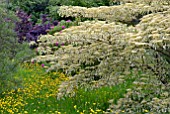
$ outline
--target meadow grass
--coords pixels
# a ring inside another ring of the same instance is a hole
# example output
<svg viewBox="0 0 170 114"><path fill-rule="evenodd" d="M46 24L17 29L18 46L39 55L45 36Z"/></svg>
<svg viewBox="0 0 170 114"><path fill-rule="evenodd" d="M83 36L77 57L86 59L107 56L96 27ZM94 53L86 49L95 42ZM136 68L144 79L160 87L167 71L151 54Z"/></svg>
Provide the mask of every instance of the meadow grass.
<svg viewBox="0 0 170 114"><path fill-rule="evenodd" d="M119 98L122 98L128 88L132 88L133 84L132 84L135 79L131 77L131 75L127 76L125 82L114 86L109 87L107 86L92 90L88 90L85 88L75 90L75 95L76 96L72 97L67 96L62 99L58 100L56 97L59 85L62 81L68 80L68 77L61 73L53 72L49 73L45 72L45 70L41 65L35 64L25 64L20 67L20 68L15 76L15 78L22 80L22 84L23 86L14 90L6 92L3 93L0 99L0 112L4 114L15 114L13 113L22 114L27 114L25 113L34 114L88 114L100 114L106 111L106 110L109 106L109 102L108 101L113 98L114 98L114 103L116 103Z"/></svg>
<svg viewBox="0 0 170 114"><path fill-rule="evenodd" d="M98 89L90 90L86 90L85 88L77 90L75 96L73 97L65 97L65 98L61 100L57 103L61 112L65 112L64 111L68 113L75 113L75 114L79 112L81 113L88 114L92 113L93 114L97 113L97 114L105 112L106 110L109 106L109 100L114 98L113 102L116 103L118 99L124 97L122 96L126 93L126 89L131 88L132 84L134 80L135 79L127 79L126 82L121 84L109 87L108 86L99 88Z"/></svg>

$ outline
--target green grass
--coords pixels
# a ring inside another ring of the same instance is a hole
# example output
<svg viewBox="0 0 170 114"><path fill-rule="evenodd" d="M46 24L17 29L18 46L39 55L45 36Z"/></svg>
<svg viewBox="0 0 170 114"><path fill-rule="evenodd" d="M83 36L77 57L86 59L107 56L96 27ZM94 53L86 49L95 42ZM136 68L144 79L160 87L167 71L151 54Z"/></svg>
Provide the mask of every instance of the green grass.
<svg viewBox="0 0 170 114"><path fill-rule="evenodd" d="M70 98L68 97L67 97L63 100L61 100L57 103L61 112L73 113L80 112L85 112L85 114L88 114L94 112L92 111L96 112L100 110L101 113L106 110L109 106L108 100L109 102L109 100L114 98L114 101L112 102L116 103L118 99L124 97L122 96L126 93L126 89L131 88L132 84L134 80L135 79L127 79L125 83L110 87L104 87L94 90L85 91L85 89L81 89L77 90L75 97ZM74 111L73 108L75 105L76 107L76 109Z"/></svg>
<svg viewBox="0 0 170 114"><path fill-rule="evenodd" d="M23 80L23 87L18 89L16 91L4 92L4 96L0 98L1 103L0 107L1 113L16 113L43 114L53 114L51 113L57 114L61 113L62 114L66 113L67 114L83 114L95 113L99 114L106 110L109 106L108 100L113 99L114 99L113 103L116 103L118 99L122 98L128 88L132 88L133 84L132 84L135 79L131 77L131 75L127 76L125 82L121 84L110 87L102 87L97 89L91 90L86 90L86 88L81 88L83 89L76 90L76 93L74 97L64 97L63 99L57 100L56 96L57 92L58 86L62 81L67 80L67 77L63 75L65 74L53 72L51 73L46 73L44 69L39 65L32 64L30 65L25 65L22 69L21 67L15 77Z"/></svg>

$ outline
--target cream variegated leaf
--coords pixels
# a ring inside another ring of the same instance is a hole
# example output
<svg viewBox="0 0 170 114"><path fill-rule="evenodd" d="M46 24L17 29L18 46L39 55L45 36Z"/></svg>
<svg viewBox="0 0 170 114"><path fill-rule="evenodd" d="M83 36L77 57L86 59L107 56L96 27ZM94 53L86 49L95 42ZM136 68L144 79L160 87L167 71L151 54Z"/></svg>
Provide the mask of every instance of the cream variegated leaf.
<svg viewBox="0 0 170 114"><path fill-rule="evenodd" d="M76 6L61 6L59 12L61 16L70 16L77 17L78 15L83 17L106 20L104 21L95 20L89 21L79 22L79 26L74 26L63 30L62 33L55 33L54 36L50 35L41 35L38 41L39 44L37 50L41 54L32 59L40 63L45 61L51 63L47 69L48 72L53 71L58 71L63 70L64 73L70 76L70 80L63 82L60 87L58 96L56 97L61 98L66 95L71 96L75 96L75 88L83 88L92 89L104 86L110 86L122 83L124 83L126 76L131 74L131 71L137 77L139 76L138 72L142 70L143 74L142 77L135 80L136 88L130 88L133 90L125 94L125 98L118 100L118 105L113 104L112 103L108 109L121 113L121 108L129 110L133 113L133 109L136 105L135 97L138 96L140 97L145 96L145 93L140 93L141 89L142 88L157 92L159 88L158 86L163 86L157 78L165 79L169 72L170 67L169 63L170 51L170 19L170 12L168 2L165 0L116 0L121 1L122 5L87 8ZM149 101L140 101L143 102L139 106L141 109L145 106L155 108L151 106L159 106L159 104L152 104L155 100L150 99ZM140 17L137 16L141 16L138 23L134 25L127 24ZM170 100L166 97L160 104L165 104ZM149 79L153 79L153 82L149 82ZM58 43L60 47L55 44ZM65 45L61 45L63 42Z"/></svg>

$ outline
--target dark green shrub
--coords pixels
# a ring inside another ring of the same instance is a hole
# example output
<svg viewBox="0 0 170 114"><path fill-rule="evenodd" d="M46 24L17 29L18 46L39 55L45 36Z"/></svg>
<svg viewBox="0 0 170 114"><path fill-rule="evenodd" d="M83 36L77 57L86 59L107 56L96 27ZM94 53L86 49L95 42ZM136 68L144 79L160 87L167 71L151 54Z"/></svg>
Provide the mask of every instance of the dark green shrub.
<svg viewBox="0 0 170 114"><path fill-rule="evenodd" d="M2 93L4 91L17 88L19 85L19 84L18 80L15 80L14 75L15 71L16 72L19 65L19 63L21 63L32 56L31 53L33 53L29 48L28 44L19 44L17 38L17 37L14 31L14 23L17 19L13 12L10 11L5 8L5 5L2 5L1 3L0 8L0 59L0 93Z"/></svg>
<svg viewBox="0 0 170 114"><path fill-rule="evenodd" d="M79 6L86 7L90 8L88 7L93 7L106 6L113 5L111 1L112 0L49 0L49 6L47 8L49 12L49 15L55 19L61 20L59 19L63 19L65 18L61 18L58 14L57 12L60 6L64 5L69 6L69 5L74 6ZM71 17L68 19L72 19Z"/></svg>
<svg viewBox="0 0 170 114"><path fill-rule="evenodd" d="M109 6L111 2L110 0L49 0L49 7L51 5L55 6L55 5L59 6L64 5L69 6L70 5L75 6L90 7L94 7L105 6Z"/></svg>
<svg viewBox="0 0 170 114"><path fill-rule="evenodd" d="M49 4L48 5L49 0L11 0L10 2L10 6L9 6L11 10L17 11L15 10L20 9L21 9L27 13L29 16L31 13L32 17L31 18L33 21L34 22L36 23L37 19L39 19L41 14L46 14L48 13L47 8Z"/></svg>
<svg viewBox="0 0 170 114"><path fill-rule="evenodd" d="M57 9L58 11L59 6L65 5L70 6L68 5L76 6L91 7L106 6L113 5L111 1L112 0L11 0L9 6L10 9L16 11L17 8L21 9L30 15L31 14L32 16L31 18L35 24L39 18L41 14L47 14L54 18L55 19L61 20L65 18L61 18L57 13Z"/></svg>

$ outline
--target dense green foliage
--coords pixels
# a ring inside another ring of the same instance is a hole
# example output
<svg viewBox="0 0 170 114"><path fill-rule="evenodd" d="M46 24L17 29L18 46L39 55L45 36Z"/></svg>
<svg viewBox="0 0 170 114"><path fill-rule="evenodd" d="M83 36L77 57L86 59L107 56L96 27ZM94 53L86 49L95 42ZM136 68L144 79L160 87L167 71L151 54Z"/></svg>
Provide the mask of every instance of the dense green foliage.
<svg viewBox="0 0 170 114"><path fill-rule="evenodd" d="M110 5L109 2L110 4L110 0L49 0L49 4L52 5L56 5L60 6L64 5L69 6L69 5L73 6L77 6L90 7L106 6Z"/></svg>
<svg viewBox="0 0 170 114"><path fill-rule="evenodd" d="M106 6L111 5L111 4L110 0L11 0L9 6L10 9L14 10L18 9L18 8L23 10L27 13L32 15L32 17L31 19L36 23L38 19L39 19L41 14L47 14L54 18L55 19L60 19L58 20L64 19L60 17L56 12L60 6L65 5L80 6L87 7L91 7Z"/></svg>
<svg viewBox="0 0 170 114"><path fill-rule="evenodd" d="M38 19L39 19L41 14L46 14L48 12L46 8L48 7L48 4L49 0L11 0L9 6L9 8L15 11L18 9L22 9L23 10L30 15L31 13L32 17L32 19L35 23L37 20Z"/></svg>
<svg viewBox="0 0 170 114"><path fill-rule="evenodd" d="M16 88L18 85L18 81L13 78L13 74L17 69L18 64L29 58L32 54L30 53L32 53L28 46L28 44L19 44L17 40L17 37L13 29L14 29L14 23L17 19L13 12L10 11L6 9L4 5L1 4L0 9L0 59L0 93L4 91L12 88Z"/></svg>

